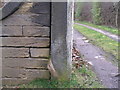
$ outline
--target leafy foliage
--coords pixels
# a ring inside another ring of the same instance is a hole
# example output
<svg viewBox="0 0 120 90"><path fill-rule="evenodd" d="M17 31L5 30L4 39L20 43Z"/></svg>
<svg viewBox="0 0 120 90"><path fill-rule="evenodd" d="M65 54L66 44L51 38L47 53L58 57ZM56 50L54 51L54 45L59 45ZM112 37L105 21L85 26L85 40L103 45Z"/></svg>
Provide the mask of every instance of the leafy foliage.
<svg viewBox="0 0 120 90"><path fill-rule="evenodd" d="M95 24L100 25L102 22L101 13L100 2L93 2L92 12L93 22Z"/></svg>
<svg viewBox="0 0 120 90"><path fill-rule="evenodd" d="M77 2L76 4L75 15L75 19L80 20L81 16L80 18L81 15L82 9L82 3L81 2Z"/></svg>

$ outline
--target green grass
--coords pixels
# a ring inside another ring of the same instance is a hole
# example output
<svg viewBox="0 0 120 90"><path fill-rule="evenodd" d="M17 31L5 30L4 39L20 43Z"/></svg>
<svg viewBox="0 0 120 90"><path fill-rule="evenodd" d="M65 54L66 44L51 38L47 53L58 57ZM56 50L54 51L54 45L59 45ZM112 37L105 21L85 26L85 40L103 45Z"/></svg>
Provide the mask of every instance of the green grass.
<svg viewBox="0 0 120 90"><path fill-rule="evenodd" d="M100 33L87 28L76 24L75 23L74 28L77 29L79 31L85 36L94 44L100 47L105 51L113 55L114 57L115 55L115 57L118 61L118 42L117 42L106 36Z"/></svg>
<svg viewBox="0 0 120 90"><path fill-rule="evenodd" d="M101 25L97 25L87 22L76 21L74 22L83 24L97 28L103 30L107 31L113 34L120 35L120 33L118 33L118 29L116 28L109 27Z"/></svg>
<svg viewBox="0 0 120 90"><path fill-rule="evenodd" d="M24 84L19 86L21 88L103 88L105 87L101 85L96 77L95 73L93 72L89 69L84 66L82 68L73 70L73 72L72 72L70 80L66 81L49 80L38 79L33 81L28 84Z"/></svg>
<svg viewBox="0 0 120 90"><path fill-rule="evenodd" d="M95 73L91 70L90 69L85 67L84 65L82 68L76 70L75 73L75 74L77 78L76 79L80 84L82 88L104 88L104 86L100 84L100 82L97 78Z"/></svg>

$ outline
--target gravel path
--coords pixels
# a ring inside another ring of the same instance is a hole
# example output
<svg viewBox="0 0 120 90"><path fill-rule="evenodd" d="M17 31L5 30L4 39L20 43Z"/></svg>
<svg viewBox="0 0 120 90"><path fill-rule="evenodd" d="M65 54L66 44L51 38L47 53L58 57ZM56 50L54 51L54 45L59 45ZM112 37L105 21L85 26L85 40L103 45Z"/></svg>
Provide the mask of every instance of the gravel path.
<svg viewBox="0 0 120 90"><path fill-rule="evenodd" d="M111 59L112 60L114 59L109 55L108 55L101 49L100 49L92 44L88 42L89 41L85 39L85 37L76 30L74 30L74 40L75 46L83 57L84 57L85 61L86 59L87 61L92 63L93 69L96 73L99 79L102 83L104 85L108 88L118 88L118 77L116 76L118 73L118 67L113 65L109 60Z"/></svg>
<svg viewBox="0 0 120 90"><path fill-rule="evenodd" d="M101 33L107 36L116 41L120 42L120 36L118 36L109 32L99 29L86 25L78 23L75 23L75 24L83 26L93 30Z"/></svg>

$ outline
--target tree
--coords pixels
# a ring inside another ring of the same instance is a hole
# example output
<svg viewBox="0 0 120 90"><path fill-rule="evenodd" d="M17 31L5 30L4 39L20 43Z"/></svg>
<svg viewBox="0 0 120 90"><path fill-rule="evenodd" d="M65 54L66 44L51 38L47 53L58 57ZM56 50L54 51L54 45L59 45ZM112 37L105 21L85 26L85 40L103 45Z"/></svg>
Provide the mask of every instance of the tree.
<svg viewBox="0 0 120 90"><path fill-rule="evenodd" d="M75 18L76 20L80 20L81 13L82 9L82 3L81 2L77 2L75 5L76 9L75 10Z"/></svg>
<svg viewBox="0 0 120 90"><path fill-rule="evenodd" d="M119 30L120 30L120 2L118 2L117 8L118 6L117 11L116 19L117 23L116 23Z"/></svg>
<svg viewBox="0 0 120 90"><path fill-rule="evenodd" d="M101 10L101 6L100 2L93 2L92 13L93 23L99 25L102 23Z"/></svg>

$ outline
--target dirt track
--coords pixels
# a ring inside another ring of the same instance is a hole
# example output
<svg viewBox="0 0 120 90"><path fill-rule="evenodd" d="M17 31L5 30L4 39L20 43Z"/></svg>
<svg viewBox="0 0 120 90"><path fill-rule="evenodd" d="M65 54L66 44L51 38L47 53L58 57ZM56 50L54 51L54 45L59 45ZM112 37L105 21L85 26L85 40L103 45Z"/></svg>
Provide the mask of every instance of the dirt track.
<svg viewBox="0 0 120 90"><path fill-rule="evenodd" d="M109 32L99 29L86 25L78 23L74 23L85 27L86 27L92 30L96 31L105 35L116 41L120 42L120 36L118 36Z"/></svg>
<svg viewBox="0 0 120 90"><path fill-rule="evenodd" d="M106 86L106 88L118 88L118 76L116 76L118 73L118 67L114 65L109 61L115 59L113 58L109 55L107 54L101 49L88 42L82 34L81 34L76 30L74 30L74 43L76 44L75 46L83 57L89 62L91 62L93 65L93 69L97 75L97 76L104 86Z"/></svg>

